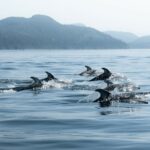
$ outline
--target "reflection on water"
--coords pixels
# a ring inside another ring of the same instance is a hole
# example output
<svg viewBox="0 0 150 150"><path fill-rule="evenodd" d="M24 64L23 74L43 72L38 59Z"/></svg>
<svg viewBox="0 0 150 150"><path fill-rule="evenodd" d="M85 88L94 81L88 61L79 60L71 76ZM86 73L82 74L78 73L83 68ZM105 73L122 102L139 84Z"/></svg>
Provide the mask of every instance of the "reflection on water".
<svg viewBox="0 0 150 150"><path fill-rule="evenodd" d="M54 82L45 83L43 88L36 91L30 90L18 92L6 92L0 93L0 149L10 150L40 150L42 149L47 150L51 149L55 150L78 149L85 150L114 149L149 149L150 134L150 130L149 126L150 122L150 109L149 105L139 104L131 104L114 102L110 108L100 108L98 104L92 102L98 95L93 91L97 88L105 87L104 82L88 82L92 77L83 77L76 75L83 71L85 65L91 66L102 72L101 68L104 67L108 68L118 75L119 80L121 76L121 81L123 84L122 78L127 81L132 82L136 85L139 85L143 91L150 91L150 84L149 80L150 68L149 66L150 62L150 50L65 50L36 50L16 51L0 50L0 87L13 87L23 85L28 85L31 81L30 76L38 77L41 79L46 77L45 71L49 71L62 81L65 81L65 84L61 82L56 83ZM117 82L118 78L113 78L114 82ZM149 102L149 95L147 99Z"/></svg>

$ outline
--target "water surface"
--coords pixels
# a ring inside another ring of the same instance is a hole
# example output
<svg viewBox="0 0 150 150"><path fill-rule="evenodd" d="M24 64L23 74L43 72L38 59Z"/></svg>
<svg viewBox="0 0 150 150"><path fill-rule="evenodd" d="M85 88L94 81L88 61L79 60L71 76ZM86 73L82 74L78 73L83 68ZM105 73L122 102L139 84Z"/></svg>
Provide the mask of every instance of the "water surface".
<svg viewBox="0 0 150 150"><path fill-rule="evenodd" d="M150 149L150 105L134 104L123 104L113 105L108 108L100 108L98 104L85 101L88 99L92 98L95 93L94 90L95 83L90 84L87 80L91 77L80 77L77 74L84 70L84 65L88 65L101 71L101 67L106 67L115 72L120 73L128 77L133 82L140 86L143 91L150 91L150 50L0 50L0 87L12 87L18 85L22 81L30 80L30 76L35 76L40 78L44 78L47 75L43 72L48 71L52 73L58 78L71 84L65 87L60 85L56 85L52 88L48 88L35 91L10 92L0 93L0 150L42 150L48 150L50 149L55 150L77 150L91 150L108 149L112 150L123 149Z"/></svg>

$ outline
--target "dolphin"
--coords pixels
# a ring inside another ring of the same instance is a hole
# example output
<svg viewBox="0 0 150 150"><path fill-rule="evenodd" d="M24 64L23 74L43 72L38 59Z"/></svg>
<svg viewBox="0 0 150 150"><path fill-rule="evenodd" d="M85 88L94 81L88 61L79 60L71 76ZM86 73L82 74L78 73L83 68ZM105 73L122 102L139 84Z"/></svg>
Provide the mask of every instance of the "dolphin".
<svg viewBox="0 0 150 150"><path fill-rule="evenodd" d="M45 72L47 75L47 77L43 79L39 80L42 82L44 81L47 82L51 80L59 80L53 76L55 75L53 75L49 72L47 71Z"/></svg>
<svg viewBox="0 0 150 150"><path fill-rule="evenodd" d="M47 74L47 77L42 79L38 79L42 82L44 81L47 82L51 80L59 80L53 76L55 75L52 75L50 72L46 71L44 72ZM31 80L27 80L26 82L26 80L21 82L20 80L19 79L19 84L20 82L22 83L31 84L33 82ZM6 82L5 80L6 84L9 80ZM35 78L34 76L33 78Z"/></svg>
<svg viewBox="0 0 150 150"><path fill-rule="evenodd" d="M98 76L97 76L90 80L91 81L105 80L109 78L112 74L107 68L101 68L105 71L103 73Z"/></svg>
<svg viewBox="0 0 150 150"><path fill-rule="evenodd" d="M30 77L33 81L34 82L29 85L25 86L20 86L12 88L0 88L0 91L11 90L13 90L19 92L25 90L30 90L31 88L31 90L42 87L43 84L42 84L41 80L35 77Z"/></svg>
<svg viewBox="0 0 150 150"><path fill-rule="evenodd" d="M136 101L136 102L144 104L148 104L148 102L146 101L140 100L136 98L136 96L141 95L143 95L150 94L150 92L128 92L120 94L114 94L114 95L107 91L103 89L96 89L95 91L100 93L100 97L92 102L99 102L100 106L102 107L106 107L110 106L112 101L126 102L130 103L132 99L133 100Z"/></svg>
<svg viewBox="0 0 150 150"><path fill-rule="evenodd" d="M97 70L95 70L90 67L86 65L85 68L87 69L79 74L79 75L83 76L84 75L89 75L87 76L95 75L96 71Z"/></svg>

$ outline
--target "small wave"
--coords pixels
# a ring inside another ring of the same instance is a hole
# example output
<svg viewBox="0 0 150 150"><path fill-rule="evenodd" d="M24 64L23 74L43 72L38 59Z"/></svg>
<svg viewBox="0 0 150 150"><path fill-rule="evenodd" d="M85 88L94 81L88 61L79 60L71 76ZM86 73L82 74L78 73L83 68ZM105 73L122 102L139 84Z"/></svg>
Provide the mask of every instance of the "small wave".
<svg viewBox="0 0 150 150"><path fill-rule="evenodd" d="M17 70L17 68L7 67L3 67L5 68L1 68L1 70L10 70L8 71L13 70Z"/></svg>
<svg viewBox="0 0 150 150"><path fill-rule="evenodd" d="M69 86L68 86L64 89L75 90L92 90L92 91L98 88L98 86L82 85L71 85Z"/></svg>

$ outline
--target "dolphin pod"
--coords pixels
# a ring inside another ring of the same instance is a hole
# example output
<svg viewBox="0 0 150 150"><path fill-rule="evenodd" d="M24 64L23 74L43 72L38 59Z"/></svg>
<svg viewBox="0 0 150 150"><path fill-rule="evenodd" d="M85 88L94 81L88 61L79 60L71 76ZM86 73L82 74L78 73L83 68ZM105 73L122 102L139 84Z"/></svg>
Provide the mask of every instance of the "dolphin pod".
<svg viewBox="0 0 150 150"><path fill-rule="evenodd" d="M110 107L113 101L124 102L129 103L133 101L143 104L148 104L148 102L137 98L137 96L150 94L150 92L125 92L116 94L110 93L113 92L117 87L121 92L121 88L124 88L125 84L114 84L110 79L110 78L113 74L112 73L109 69L105 68L101 68L104 72L88 81L91 81L89 82L96 81L104 81L105 84L106 82L106 87L102 89L96 89L95 91L101 94L99 95L101 96L92 102L98 102L101 108L102 107ZM48 82L53 80L53 81L61 83L66 83L63 81L59 81L54 75L49 72L46 71L47 77L40 79L36 77L30 77L33 81L27 85L10 88L0 88L0 91L9 90L13 90L18 92L26 90L33 90L39 88L40 88L43 86L44 82ZM86 67L86 71L81 72L79 75L95 75L96 70L95 70L88 66L84 66ZM136 88L139 89L139 88L140 87Z"/></svg>

